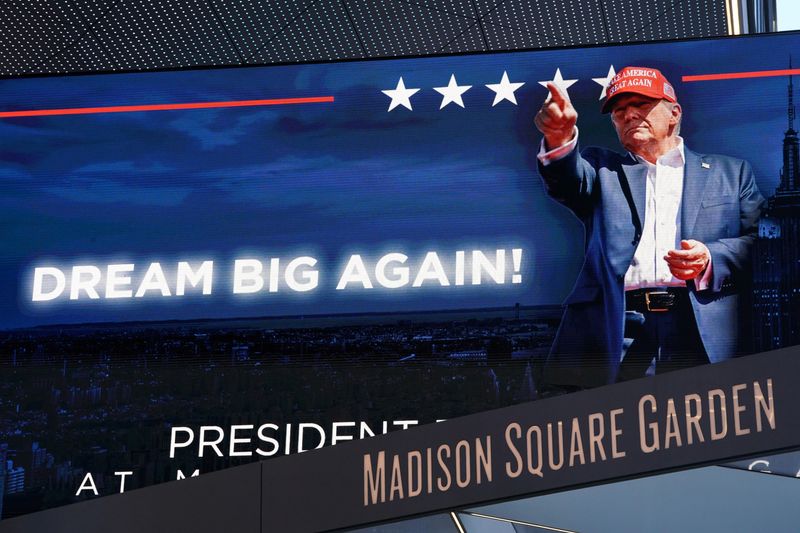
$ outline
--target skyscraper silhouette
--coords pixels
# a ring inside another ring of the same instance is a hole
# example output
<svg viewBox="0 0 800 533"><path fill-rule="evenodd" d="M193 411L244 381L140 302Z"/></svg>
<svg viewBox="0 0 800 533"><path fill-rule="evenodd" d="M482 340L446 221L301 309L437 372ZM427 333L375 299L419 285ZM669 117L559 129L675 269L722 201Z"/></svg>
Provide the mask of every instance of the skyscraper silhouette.
<svg viewBox="0 0 800 533"><path fill-rule="evenodd" d="M773 196L769 198L768 208L759 225L759 234L754 248L753 297L754 350L761 351L800 344L800 140L794 127L795 111L793 100L793 79L790 75L788 87L788 128L785 133L783 144L783 162L780 183Z"/></svg>

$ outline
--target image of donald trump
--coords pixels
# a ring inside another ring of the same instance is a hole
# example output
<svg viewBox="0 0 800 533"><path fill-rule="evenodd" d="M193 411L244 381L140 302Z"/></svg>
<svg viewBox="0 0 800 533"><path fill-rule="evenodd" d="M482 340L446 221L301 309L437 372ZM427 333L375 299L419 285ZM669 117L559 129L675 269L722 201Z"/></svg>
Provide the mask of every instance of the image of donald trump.
<svg viewBox="0 0 800 533"><path fill-rule="evenodd" d="M565 303L565 311L544 370L544 382L560 391L585 388L702 364L728 360L741 352L740 301L750 283L749 261L764 200L757 187L753 171L746 161L722 155L702 154L691 151L679 133L683 111L673 86L658 69L628 66L610 80L600 112L609 115L625 154L594 146L581 150L577 113L568 96L552 83L548 84L549 95L535 117L535 125L543 136L538 154L538 168L549 195L572 211L585 227L585 259L575 284Z"/></svg>

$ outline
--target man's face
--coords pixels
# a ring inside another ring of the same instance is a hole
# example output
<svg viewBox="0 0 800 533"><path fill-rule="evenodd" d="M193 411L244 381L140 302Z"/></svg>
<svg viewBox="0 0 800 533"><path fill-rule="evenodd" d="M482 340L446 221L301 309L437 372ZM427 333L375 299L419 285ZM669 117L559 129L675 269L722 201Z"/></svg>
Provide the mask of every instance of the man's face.
<svg viewBox="0 0 800 533"><path fill-rule="evenodd" d="M661 144L673 134L674 127L678 124L681 113L680 105L665 101L637 94L625 94L617 97L613 104L611 112L612 122L623 147L632 152L637 153L644 146Z"/></svg>

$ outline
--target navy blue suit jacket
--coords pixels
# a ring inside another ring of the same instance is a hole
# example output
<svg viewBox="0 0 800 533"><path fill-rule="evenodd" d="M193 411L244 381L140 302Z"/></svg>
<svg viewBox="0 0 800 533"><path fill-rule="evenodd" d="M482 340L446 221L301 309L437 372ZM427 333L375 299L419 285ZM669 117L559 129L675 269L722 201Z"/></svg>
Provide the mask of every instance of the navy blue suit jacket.
<svg viewBox="0 0 800 533"><path fill-rule="evenodd" d="M586 387L616 382L622 352L625 308L624 277L638 244L632 211L623 191L622 180L626 180L640 221L644 222L647 167L632 157L598 148L588 148L581 155L577 148L567 156L539 169L549 195L572 210L585 226L585 260L575 285L565 302L565 311L545 368L545 383ZM710 249L713 275L708 289L699 292L691 281L687 283L698 328L710 362L726 360L741 352L739 313L740 293L750 286L750 252L757 233L758 220L765 202L757 187L752 169L746 161L719 155L701 155L685 149L685 167L681 211L681 239L693 239L703 242Z"/></svg>

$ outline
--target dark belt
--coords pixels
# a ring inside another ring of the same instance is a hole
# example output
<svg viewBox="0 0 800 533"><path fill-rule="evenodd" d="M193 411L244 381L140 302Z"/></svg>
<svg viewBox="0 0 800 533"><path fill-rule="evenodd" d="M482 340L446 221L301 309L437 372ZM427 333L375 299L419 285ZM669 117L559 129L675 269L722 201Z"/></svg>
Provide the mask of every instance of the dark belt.
<svg viewBox="0 0 800 533"><path fill-rule="evenodd" d="M674 309L688 300L688 289L681 287L671 287L660 289L638 289L625 292L626 310L641 312L666 312Z"/></svg>

